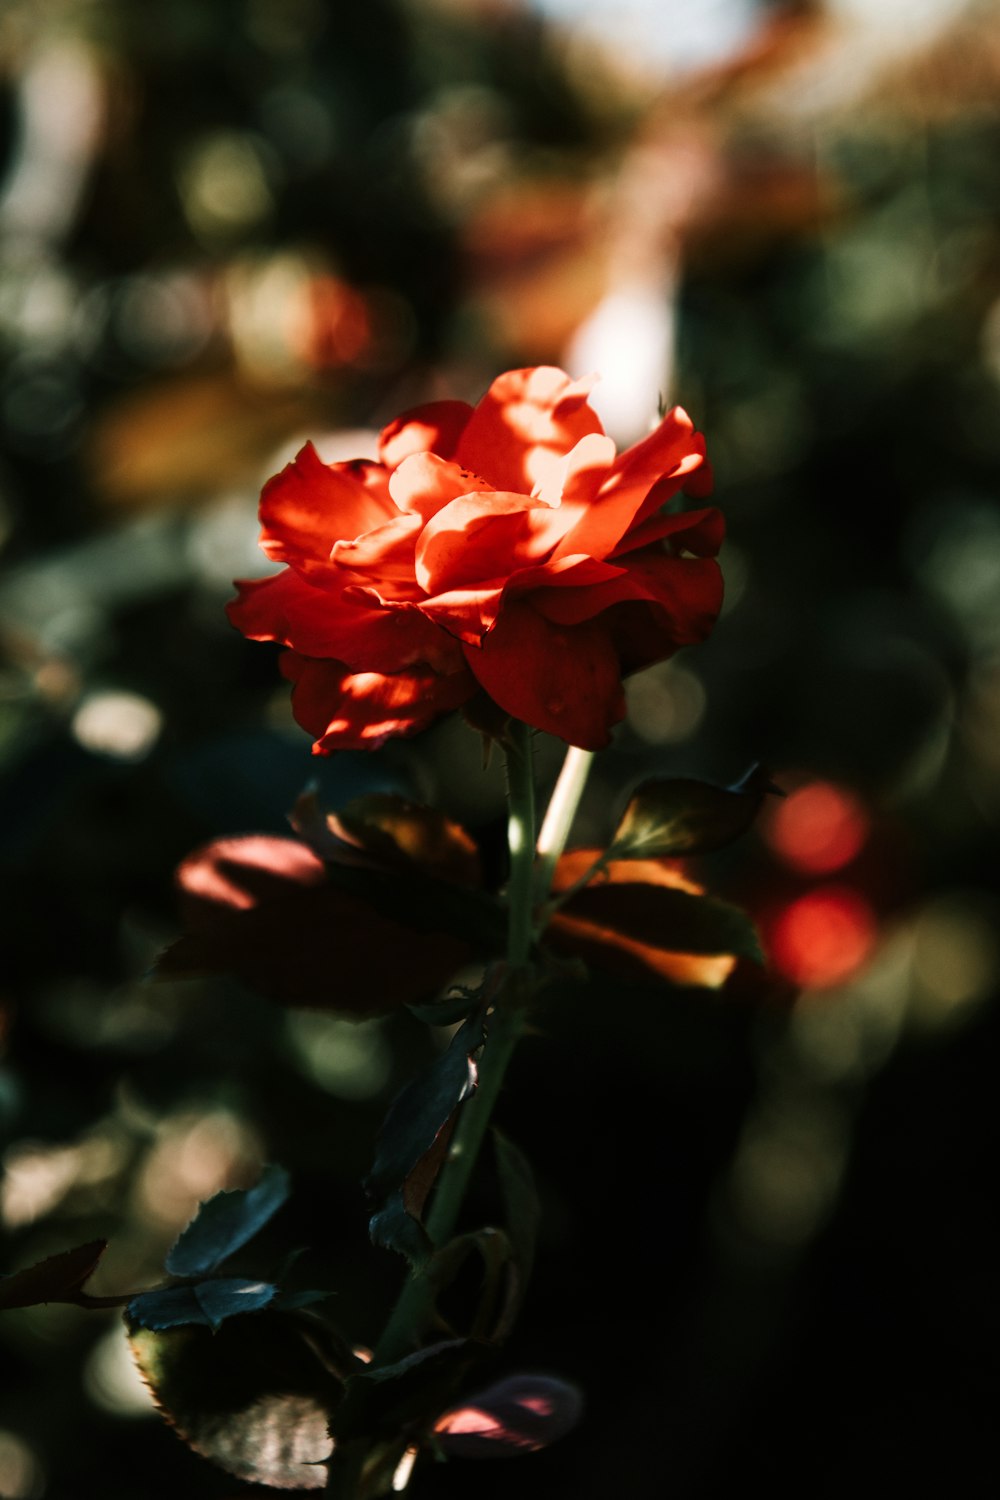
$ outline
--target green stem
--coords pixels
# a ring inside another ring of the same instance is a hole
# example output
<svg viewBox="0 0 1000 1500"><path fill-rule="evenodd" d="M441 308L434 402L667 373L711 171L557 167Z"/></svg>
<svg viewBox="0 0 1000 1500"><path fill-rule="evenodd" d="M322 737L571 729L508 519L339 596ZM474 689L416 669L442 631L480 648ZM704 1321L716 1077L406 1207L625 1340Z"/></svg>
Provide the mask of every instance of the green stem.
<svg viewBox="0 0 1000 1500"><path fill-rule="evenodd" d="M508 843L510 854L510 871L508 887L509 926L507 961L512 969L520 968L527 960L532 942L532 919L535 846L535 804L532 730L526 725L512 722L510 727L512 740L507 756L508 798Z"/></svg>
<svg viewBox="0 0 1000 1500"><path fill-rule="evenodd" d="M523 1011L520 1002L526 964L533 938L532 909L535 820L531 730L522 724L512 725L513 741L507 757L509 809L508 831L511 862L508 890L508 975L501 987L488 1021L487 1038L479 1061L477 1089L461 1107L447 1158L439 1175L425 1228L435 1248L447 1243L454 1233L463 1201L511 1057L523 1027ZM415 1348L424 1331L432 1309L432 1292L423 1270L411 1273L374 1352L373 1363L377 1366L390 1364Z"/></svg>

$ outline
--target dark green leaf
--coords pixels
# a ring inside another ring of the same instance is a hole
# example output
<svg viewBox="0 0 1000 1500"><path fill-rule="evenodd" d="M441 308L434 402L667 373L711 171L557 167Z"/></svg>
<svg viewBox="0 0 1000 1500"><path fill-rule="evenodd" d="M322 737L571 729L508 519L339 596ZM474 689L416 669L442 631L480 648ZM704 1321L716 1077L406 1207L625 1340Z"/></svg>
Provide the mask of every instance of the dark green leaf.
<svg viewBox="0 0 1000 1500"><path fill-rule="evenodd" d="M389 1381L397 1382L408 1377L414 1370L425 1374L428 1369L440 1366L442 1362L449 1362L454 1353L465 1349L467 1341L463 1339L452 1339L438 1342L415 1351L387 1365L374 1366L360 1373L359 1378L379 1384Z"/></svg>
<svg viewBox="0 0 1000 1500"><path fill-rule="evenodd" d="M767 794L780 791L771 782L768 772L755 765L740 782L728 789L692 778L655 779L643 783L634 790L607 854L610 859L633 859L671 857L708 853L725 846L740 836L753 823Z"/></svg>
<svg viewBox="0 0 1000 1500"><path fill-rule="evenodd" d="M214 1333L206 1327L182 1327L163 1332L132 1328L130 1341L137 1363L159 1407L191 1447L238 1479L282 1489L324 1489L329 1451L328 1424L344 1388L330 1373L304 1321L309 1315L289 1316L266 1310L255 1318L233 1318Z"/></svg>
<svg viewBox="0 0 1000 1500"><path fill-rule="evenodd" d="M81 1289L96 1268L107 1247L107 1240L100 1239L49 1257L35 1265L0 1279L0 1310L28 1307L51 1302L65 1302L86 1305L89 1299ZM117 1301L125 1302L126 1298L116 1299L100 1299L101 1305L113 1305Z"/></svg>
<svg viewBox="0 0 1000 1500"><path fill-rule="evenodd" d="M167 1256L166 1269L173 1276L194 1277L209 1273L252 1238L273 1216L287 1199L290 1187L288 1173L280 1166L271 1165L265 1168L257 1185L252 1189L221 1192L201 1205L196 1216L181 1234Z"/></svg>
<svg viewBox="0 0 1000 1500"><path fill-rule="evenodd" d="M441 1026L452 1025L467 1018L480 1003L480 992L476 990L454 990L440 1000L424 1004L410 1004L406 1007L420 1020L427 1024Z"/></svg>
<svg viewBox="0 0 1000 1500"><path fill-rule="evenodd" d="M133 1322L148 1329L160 1330L187 1324L198 1324L217 1329L227 1319L240 1315L260 1311L275 1299L277 1288L272 1284L246 1278L221 1278L193 1284L173 1286L141 1293L128 1303L127 1314Z"/></svg>
<svg viewBox="0 0 1000 1500"><path fill-rule="evenodd" d="M274 1309L289 1311L316 1305L329 1299L335 1294L329 1291L304 1289L299 1291L286 1292L278 1291L273 1300Z"/></svg>
<svg viewBox="0 0 1000 1500"><path fill-rule="evenodd" d="M402 1188L390 1195L381 1209L369 1219L369 1233L372 1243L383 1248L393 1250L402 1255L414 1266L421 1265L431 1251L431 1243L420 1221L408 1212L405 1205L404 1194Z"/></svg>
<svg viewBox="0 0 1000 1500"><path fill-rule="evenodd" d="M419 1213L441 1159L440 1139L458 1106L476 1087L476 1067L473 1057L484 1041L484 1019L481 1011L465 1023L439 1058L407 1084L390 1106L378 1137L375 1162L365 1186L380 1206L370 1221L370 1231L373 1242L398 1251L417 1264L428 1251L426 1237L409 1208L413 1205ZM408 1205L406 1197L407 1183L430 1156L432 1171L421 1173L419 1202ZM437 1144L439 1148L436 1158L431 1156Z"/></svg>

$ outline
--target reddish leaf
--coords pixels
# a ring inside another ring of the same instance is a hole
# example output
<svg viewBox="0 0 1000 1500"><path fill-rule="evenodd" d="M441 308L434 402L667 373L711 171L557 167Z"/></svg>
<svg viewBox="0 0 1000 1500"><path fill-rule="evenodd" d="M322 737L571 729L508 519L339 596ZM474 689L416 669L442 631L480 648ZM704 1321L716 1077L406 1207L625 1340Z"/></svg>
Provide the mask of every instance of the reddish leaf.
<svg viewBox="0 0 1000 1500"><path fill-rule="evenodd" d="M83 1306L113 1306L125 1304L129 1296L92 1298L82 1290L84 1284L94 1272L107 1247L107 1240L100 1239L52 1256L35 1265L0 1279L0 1310L21 1308L56 1302L68 1303Z"/></svg>
<svg viewBox="0 0 1000 1500"><path fill-rule="evenodd" d="M686 878L674 864L660 859L611 861L551 919L547 935L555 948L626 978L647 979L652 975L676 984L717 988L734 969L737 955L759 958L754 930L748 918L736 908L705 896L702 888ZM581 878L600 856L600 850L577 850L561 857L552 886L555 895L567 890Z"/></svg>
<svg viewBox="0 0 1000 1500"><path fill-rule="evenodd" d="M472 1458L509 1458L536 1451L565 1435L577 1425L583 1410L583 1396L575 1386L554 1377L538 1375L515 1375L500 1381L443 1414L436 1422L434 1430L438 1446L447 1454Z"/></svg>
<svg viewBox="0 0 1000 1500"><path fill-rule="evenodd" d="M416 865L439 879L462 886L479 887L482 877L478 852L474 841L462 827L436 810L390 794L375 794L357 799L331 818L331 826L344 830L346 836L370 853L379 856L388 864Z"/></svg>
<svg viewBox="0 0 1000 1500"><path fill-rule="evenodd" d="M278 1003L336 1010L359 1018L379 1014L434 994L470 958L470 947L463 939L435 930L418 931L382 913L364 899L328 880L324 862L297 840L263 836L216 841L188 856L178 871L186 919L191 930L160 955L156 972L166 978L229 972Z"/></svg>

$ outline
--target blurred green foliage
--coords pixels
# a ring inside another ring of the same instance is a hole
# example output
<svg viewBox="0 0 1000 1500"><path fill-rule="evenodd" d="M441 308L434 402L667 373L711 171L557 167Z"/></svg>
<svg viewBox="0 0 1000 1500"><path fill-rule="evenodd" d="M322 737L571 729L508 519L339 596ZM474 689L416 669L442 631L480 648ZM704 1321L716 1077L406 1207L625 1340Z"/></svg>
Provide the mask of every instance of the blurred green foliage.
<svg viewBox="0 0 1000 1500"><path fill-rule="evenodd" d="M254 574L258 485L309 435L329 457L351 457L381 422L428 394L476 395L502 366L565 357L557 333L588 313L610 230L605 205L636 141L699 140L716 206L680 235L675 392L706 432L729 529L727 610L710 644L631 688L632 717L598 767L580 818L582 844L608 837L631 785L655 773L728 780L762 759L789 788L821 778L850 789L866 812L865 848L832 878L864 902L875 932L866 967L791 1002L787 973L765 988L741 973L720 996L605 988L561 998L516 1061L499 1117L533 1162L544 1206L535 1281L509 1351L512 1367L560 1370L587 1390L587 1420L574 1437L516 1468L452 1464L416 1479L417 1493L646 1493L721 1497L737 1485L823 1498L866 1483L928 1481L965 1494L986 1460L997 1238L988 1209L996 1150L996 827L1000 814L1000 123L991 7L971 7L921 52L853 37L851 87L821 6L799 6L758 58L656 91L639 72L576 49L519 6L254 0L11 4L0 15L0 429L0 748L4 955L0 983L1 1271L97 1237L111 1239L96 1291L149 1286L195 1202L281 1161L296 1189L285 1213L320 1285L336 1287L348 1334L371 1344L397 1284L397 1262L367 1245L363 1179L386 1102L432 1045L410 1015L358 1026L323 1014L282 1012L234 984L146 985L143 975L176 928L170 871L191 848L217 834L275 830L310 778L331 807L363 792L395 790L441 805L472 827L498 877L503 782L457 723L378 753L311 762L268 649L243 642L222 616L232 576ZM7 1313L1 1326L0 1492L12 1499L252 1494L187 1451L136 1395L115 1317L58 1306ZM764 830L695 870L714 890L747 903L767 933L821 878L786 860Z"/></svg>

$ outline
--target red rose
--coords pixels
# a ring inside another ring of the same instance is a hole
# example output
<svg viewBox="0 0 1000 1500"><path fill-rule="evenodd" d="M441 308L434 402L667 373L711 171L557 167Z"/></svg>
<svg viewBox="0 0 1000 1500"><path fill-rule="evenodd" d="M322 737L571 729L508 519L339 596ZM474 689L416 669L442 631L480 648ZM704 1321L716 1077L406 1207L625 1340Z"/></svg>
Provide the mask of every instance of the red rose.
<svg viewBox="0 0 1000 1500"><path fill-rule="evenodd" d="M683 486L703 494L709 485L704 442L680 407L669 412L650 435L619 456L586 399L591 381L574 382L556 368L538 367L499 376L477 407L450 400L415 409L390 424L380 436L381 462L323 463L310 445L265 487L261 500L262 548L289 567L273 577L241 584L229 618L248 637L288 645L281 667L294 684L294 716L316 739L315 752L376 746L392 735L415 732L483 689L504 712L585 749L601 749L625 711L621 677L706 637L721 607L722 583L715 557L723 536L723 521L715 509L665 514L662 508Z"/></svg>

